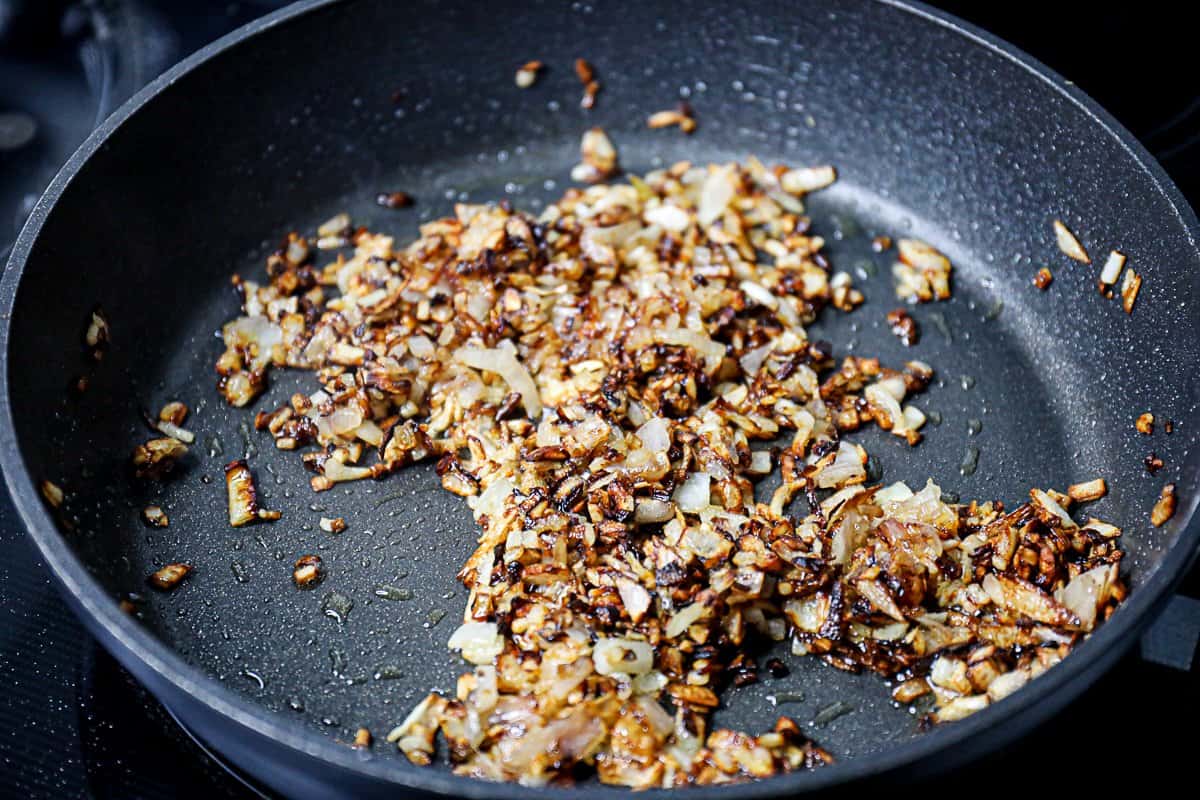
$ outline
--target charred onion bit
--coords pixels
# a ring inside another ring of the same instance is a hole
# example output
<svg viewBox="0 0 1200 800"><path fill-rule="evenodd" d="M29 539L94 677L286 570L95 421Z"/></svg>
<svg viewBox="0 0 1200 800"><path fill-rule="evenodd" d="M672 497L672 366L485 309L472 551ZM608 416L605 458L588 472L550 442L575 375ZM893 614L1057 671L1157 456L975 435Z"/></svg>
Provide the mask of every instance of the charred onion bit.
<svg viewBox="0 0 1200 800"><path fill-rule="evenodd" d="M96 361L102 360L110 342L110 326L102 310L98 307L90 314L84 337L84 346L89 355Z"/></svg>
<svg viewBox="0 0 1200 800"><path fill-rule="evenodd" d="M414 202L412 197L408 193L401 191L396 191L392 192L381 192L376 197L376 202L379 206L390 209L400 209L410 207Z"/></svg>
<svg viewBox="0 0 1200 800"><path fill-rule="evenodd" d="M321 557L315 555L307 554L300 557L295 563L293 573L293 579L296 586L300 588L310 588L320 581L324 576Z"/></svg>
<svg viewBox="0 0 1200 800"><path fill-rule="evenodd" d="M1125 271L1120 290L1122 302L1122 308L1126 314L1131 314L1141 288L1143 280L1140 274L1134 271L1133 268L1129 268Z"/></svg>
<svg viewBox="0 0 1200 800"><path fill-rule="evenodd" d="M1153 526L1160 527L1172 518L1175 512L1177 503L1175 483L1167 483L1161 491L1160 495L1151 512L1151 522Z"/></svg>
<svg viewBox="0 0 1200 800"><path fill-rule="evenodd" d="M160 591L169 591L174 589L192 572L193 567L185 563L173 563L165 566L153 573L148 579L149 584L154 588Z"/></svg>
<svg viewBox="0 0 1200 800"><path fill-rule="evenodd" d="M899 308L887 313L886 319L893 333L906 346L911 346L917 343L919 336L919 330L916 322L904 308Z"/></svg>
<svg viewBox="0 0 1200 800"><path fill-rule="evenodd" d="M1147 435L1152 435L1154 431L1155 417L1151 412L1145 412L1138 416L1135 422L1135 428L1140 434Z"/></svg>
<svg viewBox="0 0 1200 800"><path fill-rule="evenodd" d="M43 480L40 484L39 489L44 500L53 508L58 509L64 501L65 497L64 490L57 484L48 480Z"/></svg>
<svg viewBox="0 0 1200 800"><path fill-rule="evenodd" d="M691 134L697 127L690 104L682 103L675 109L660 111L653 114L647 119L647 126L652 129L656 129L677 126L684 134Z"/></svg>
<svg viewBox="0 0 1200 800"><path fill-rule="evenodd" d="M897 297L914 303L948 299L950 295L950 280L952 265L946 257L927 243L914 239L900 239L897 244L899 259L893 266L892 271Z"/></svg>
<svg viewBox="0 0 1200 800"><path fill-rule="evenodd" d="M225 477L228 499L228 514L231 527L241 527L259 520L269 521L278 520L282 514L278 511L271 511L259 508L258 495L253 476L244 459L238 459L227 464L225 468Z"/></svg>
<svg viewBox="0 0 1200 800"><path fill-rule="evenodd" d="M149 440L135 448L132 458L132 462L136 477L147 479L161 480L174 469L176 462L188 452L187 446L179 440L169 437L162 437Z"/></svg>
<svg viewBox="0 0 1200 800"><path fill-rule="evenodd" d="M1083 246L1073 232L1059 219L1052 222L1058 248L1071 259L1084 263L1091 263L1091 259Z"/></svg>
<svg viewBox="0 0 1200 800"><path fill-rule="evenodd" d="M574 61L574 69L579 80L584 86L584 93L580 104L583 109L590 109L594 107L601 85L596 79L594 69L590 63L584 59L579 58Z"/></svg>
<svg viewBox="0 0 1200 800"><path fill-rule="evenodd" d="M984 707L1055 664L1123 599L1116 528L1096 520L1079 526L1066 512L1069 496L1040 490L1011 512L996 503L948 504L937 487L868 486L867 453L842 435L872 423L913 444L926 417L910 402L934 377L930 366L914 360L898 369L858 355L835 363L829 343L810 341L805 328L837 295L833 272L804 214L804 194L835 177L825 168L769 169L753 158L746 165L680 163L626 183L573 188L536 217L503 206L457 205L453 217L426 222L418 239L402 249L388 236L360 232L353 253L314 271L314 284L243 282L243 316L226 329L270 332L279 362L314 372L320 388L260 417L257 426L293 447L301 420L313 447L302 455L317 488L383 475L423 459L435 462L444 487L465 498L479 526L477 548L458 573L469 594L463 621L447 642L472 666L449 695L429 694L387 737L415 764L431 763L442 739L456 772L485 779L562 784L589 772L607 783L642 788L722 783L814 767L830 759L786 716L756 735L717 728L709 722L723 686L762 677L744 651L754 637L780 642L844 669L866 669L908 685L901 698L932 694L935 719L953 719ZM949 261L909 241L903 255L931 298L948 291ZM778 467L781 481L767 503L755 500L755 482Z"/></svg>
<svg viewBox="0 0 1200 800"><path fill-rule="evenodd" d="M581 163L571 170L571 179L588 183L597 183L615 174L617 167L617 152L608 136L602 128L595 127L584 133L581 142Z"/></svg>
<svg viewBox="0 0 1200 800"><path fill-rule="evenodd" d="M518 87L523 89L530 88L537 80L540 72L543 68L543 62L536 60L532 60L525 63L515 74L515 82Z"/></svg>
<svg viewBox="0 0 1200 800"><path fill-rule="evenodd" d="M169 522L167 515L160 506L155 505L151 505L144 508L142 512L142 516L145 523L152 527L164 528L168 526Z"/></svg>
<svg viewBox="0 0 1200 800"><path fill-rule="evenodd" d="M1038 270L1033 279L1033 284L1040 290L1045 290L1050 286L1053 281L1053 275L1047 267L1043 267Z"/></svg>

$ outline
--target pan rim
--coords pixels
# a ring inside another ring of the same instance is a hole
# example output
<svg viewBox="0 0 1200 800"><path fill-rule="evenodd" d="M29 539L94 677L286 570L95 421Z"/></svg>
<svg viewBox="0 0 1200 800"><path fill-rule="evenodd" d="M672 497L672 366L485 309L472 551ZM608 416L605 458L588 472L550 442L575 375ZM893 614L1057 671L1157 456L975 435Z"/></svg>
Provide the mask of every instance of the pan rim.
<svg viewBox="0 0 1200 800"><path fill-rule="evenodd" d="M0 285L0 358L0 447L16 455L0 462L12 500L24 527L61 587L74 599L76 608L109 637L108 645L123 648L157 676L224 719L329 768L345 770L404 787L446 796L524 798L530 796L561 797L560 789L483 782L415 766L398 759L362 759L358 753L320 734L291 723L240 695L182 657L124 614L65 543L42 501L19 447L9 396L8 359L11 315L24 268L46 218L81 168L126 121L184 75L263 32L349 0L303 0L247 24L191 54L142 89L97 127L54 177L17 238ZM764 781L689 789L686 796L699 798L739 796L755 798L812 790L885 773L951 749L998 725L1047 715L1073 699L1128 646L1174 589L1192 560L1200 532L1194 514L1200 495L1186 494L1176 536L1155 572L1121 608L1118 620L1102 627L1057 667L1040 677L1035 685L953 725L937 729L873 756L848 760L814 771L789 774ZM944 12L910 0L870 0L943 27L1023 69L1075 105L1128 153L1170 205L1199 261L1200 221L1165 171L1128 130L1086 94L1034 58L997 37ZM595 797L629 797L627 789L591 785L581 791ZM664 798L673 790L650 790L643 796ZM1054 702L1041 702L1052 694Z"/></svg>

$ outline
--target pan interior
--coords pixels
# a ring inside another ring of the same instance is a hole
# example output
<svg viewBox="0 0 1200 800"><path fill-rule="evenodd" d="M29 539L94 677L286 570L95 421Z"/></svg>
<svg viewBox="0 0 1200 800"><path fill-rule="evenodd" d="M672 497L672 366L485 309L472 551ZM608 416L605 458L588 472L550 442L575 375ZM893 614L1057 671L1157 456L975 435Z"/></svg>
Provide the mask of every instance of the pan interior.
<svg viewBox="0 0 1200 800"><path fill-rule="evenodd" d="M69 490L72 528L62 538L112 595L142 594L139 618L170 647L253 702L344 742L361 726L383 734L432 688L450 692L464 664L444 647L466 600L453 576L472 549L476 529L462 501L442 491L429 466L315 495L295 454L275 452L267 435L252 431L253 410L227 409L214 387L219 325L239 313L229 275L261 276L263 259L289 229L307 230L343 209L358 223L410 240L420 221L450 213L453 202L500 200L535 211L566 188L582 130L597 123L611 131L626 169L638 173L681 159L703 162L745 158L839 165L840 183L810 200L815 231L826 236L833 268L852 272L868 303L850 315L828 310L810 332L844 353L876 355L891 366L916 357L934 366L939 379L915 404L942 417L916 449L874 430L856 436L881 463L883 480L921 485L928 476L961 497L1021 502L1030 486L1059 487L1101 474L1112 490L1090 513L1126 526L1127 569L1136 588L1164 556L1177 529L1150 529L1145 515L1165 478L1194 483L1196 320L1186 309L1197 295L1196 253L1167 201L1126 152L1073 105L1021 69L925 20L876 4L815 3L803 16L766 2L737 19L706 12L666 20L644 8L522 9L490 22L468 7L417 10L403 49L393 40L401 12L382 1L319 11L197 69L140 111L86 164L45 222L19 288L8 365L21 448L34 479L51 478ZM784 655L792 674L726 693L718 722L756 731L788 713L840 759L864 757L917 735L917 714L893 704L882 681ZM912 309L922 332L918 346L906 348L888 332L883 314L895 307L888 256L869 247L875 234L924 237L955 262L954 299ZM140 415L172 400L187 402L197 442L176 477L161 485L143 486L129 478L128 453L149 435ZM1096 294L1093 268L1070 264L1054 247L1049 221L1061 216L1081 233L1095 257L1119 245L1148 277L1132 317ZM226 522L222 464L247 456L267 507L283 511L281 521L233 531ZM569 63L580 54L574 24L598 25L586 49L605 84L595 113L582 113ZM86 314L100 303L112 325L112 348L100 364L89 364L78 346ZM643 129L645 114L670 106L682 93L697 108L697 135ZM533 56L512 49L519 32L553 68L525 93L512 86L512 67ZM145 576L172 560L194 563L197 572L173 594L147 593ZM279 372L254 409L275 408L295 391L316 388L311 375ZM290 565L305 552L321 555L329 577L313 591L295 589ZM1145 409L1176 422L1174 436L1139 439L1131 423ZM502 27L467 58L447 55L448 37L481 32L489 24ZM418 198L414 209L393 212L374 205L375 193L402 189ZM169 528L143 527L140 510L151 501L167 510ZM1047 293L1030 283L1039 266L1051 265L1057 280ZM836 700L853 710L822 726L812 721ZM1154 479L1140 465L1151 449L1170 465ZM317 526L323 517L345 517L349 529L334 537ZM63 389L79 373L89 376L89 390L73 399ZM329 41L353 50L354 58L329 59ZM653 45L667 40L684 49L669 56ZM975 447L978 468L963 469Z"/></svg>

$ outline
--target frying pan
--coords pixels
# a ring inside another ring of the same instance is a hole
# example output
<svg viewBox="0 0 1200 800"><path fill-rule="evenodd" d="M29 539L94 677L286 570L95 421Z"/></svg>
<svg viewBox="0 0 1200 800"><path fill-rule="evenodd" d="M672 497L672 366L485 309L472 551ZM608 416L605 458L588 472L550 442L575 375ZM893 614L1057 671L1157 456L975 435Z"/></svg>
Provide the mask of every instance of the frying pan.
<svg viewBox="0 0 1200 800"><path fill-rule="evenodd" d="M700 163L743 158L839 166L840 182L812 198L811 213L835 266L857 272L868 303L852 315L825 315L812 334L893 364L916 356L936 366L940 379L917 403L942 417L914 450L876 431L860 435L888 481L936 478L948 492L1019 503L1030 486L1060 487L1101 474L1112 489L1090 512L1123 525L1130 599L1069 658L1023 690L967 720L921 733L910 710L893 707L883 681L789 656L790 676L727 692L717 722L759 731L787 712L839 759L832 767L734 787L690 790L693 796L773 797L847 782L918 777L1000 747L1070 701L1137 639L1193 558L1199 532L1189 525L1196 504L1200 271L1196 217L1151 157L1111 117L1057 75L984 33L917 4L861 0L719 4L344 2L313 0L269 16L203 49L146 88L97 130L55 179L18 239L1 287L0 448L5 476L21 516L68 599L99 640L200 738L277 791L292 796L553 796L561 790L485 784L410 765L387 744L361 753L345 745L361 725L381 737L430 688L451 689L462 663L444 647L465 599L453 578L476 536L469 512L421 465L385 480L313 495L296 456L279 453L248 427L250 412L226 408L214 389L218 326L238 312L230 274L255 275L287 230L309 230L342 209L360 223L410 238L421 220L448 213L453 201L504 198L532 210L564 189L583 129L603 125L634 173L685 158ZM873 234L920 236L945 251L956 265L954 299L912 310L924 334L911 350L887 334L883 314L894 306L886 258L868 247ZM129 477L129 451L147 436L140 414L177 398L189 404L198 441L174 481L147 487ZM1063 258L1051 235L1051 219L1062 218L1098 258L1118 247L1146 280L1131 316L1095 292L1096 270ZM226 522L221 465L248 455L268 507L283 511L282 521L234 531ZM685 94L701 123L694 136L645 129L647 114L671 106ZM84 319L99 304L112 325L112 345L101 363L80 351ZM169 595L143 592L147 574L173 560L196 564L194 576ZM321 554L330 574L315 592L291 586L290 563L307 551ZM582 111L571 62L582 55L593 63L604 86L595 110ZM1179 511L1165 527L1151 528L1147 514L1165 480L1180 486ZM48 477L68 491L64 527L39 500L37 483ZM513 86L514 67L536 57L551 67L531 90ZM312 384L311 375L280 374L260 408ZM1132 422L1144 410L1174 421L1174 434L1138 435ZM416 207L399 212L374 205L375 194L396 189L416 196ZM138 513L150 501L167 509L170 528L146 529ZM320 516L345 516L350 529L335 538L318 529ZM812 721L838 699L852 710L823 726ZM1044 264L1056 274L1049 291L1037 291L1030 278ZM129 591L143 596L135 619L117 608ZM386 584L411 592L411 600L386 600L375 591ZM1151 449L1168 465L1154 477L1141 464ZM615 796L625 792L587 783L579 796ZM79 397L64 388L81 374L90 384ZM805 700L775 707L769 701L804 691Z"/></svg>

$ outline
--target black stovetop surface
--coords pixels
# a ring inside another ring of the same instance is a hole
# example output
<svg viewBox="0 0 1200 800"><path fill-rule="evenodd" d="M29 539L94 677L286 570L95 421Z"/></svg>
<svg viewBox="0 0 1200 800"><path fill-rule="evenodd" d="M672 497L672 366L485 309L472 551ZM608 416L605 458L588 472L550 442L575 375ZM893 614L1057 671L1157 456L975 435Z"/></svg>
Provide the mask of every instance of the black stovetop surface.
<svg viewBox="0 0 1200 800"><path fill-rule="evenodd" d="M137 798L245 798L258 791L224 768L195 741L91 639L63 604L4 493L0 498L0 797ZM207 0L0 0L0 263L35 200L53 174L96 123L133 92L179 58L280 3ZM1113 112L1154 152L1194 204L1200 203L1200 95L1189 80L1192 54L1189 24L1132 4L1086 15L1046 2L934 2L1019 45L1074 81ZM1116 778L1152 769L1158 781L1186 780L1192 748L1184 717L1200 706L1200 666L1174 670L1133 654L1054 720L1010 749L970 768L973 775L1009 776L1027 786L1112 789ZM1196 606L1181 601L1168 612L1180 623L1157 626L1154 641L1142 644L1160 661L1188 662L1195 647ZM1200 597L1199 569L1188 578L1183 593ZM940 779L944 786L963 786L964 774Z"/></svg>

